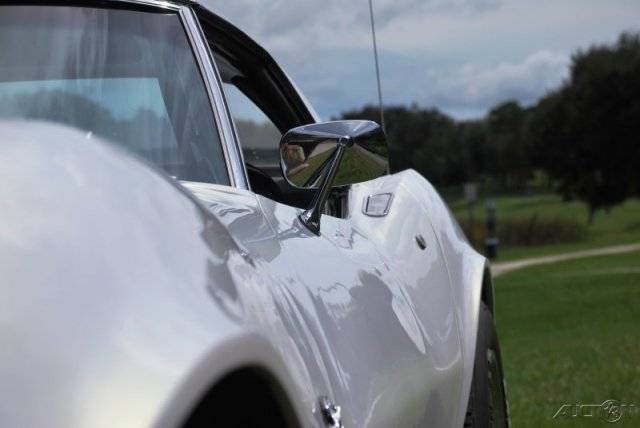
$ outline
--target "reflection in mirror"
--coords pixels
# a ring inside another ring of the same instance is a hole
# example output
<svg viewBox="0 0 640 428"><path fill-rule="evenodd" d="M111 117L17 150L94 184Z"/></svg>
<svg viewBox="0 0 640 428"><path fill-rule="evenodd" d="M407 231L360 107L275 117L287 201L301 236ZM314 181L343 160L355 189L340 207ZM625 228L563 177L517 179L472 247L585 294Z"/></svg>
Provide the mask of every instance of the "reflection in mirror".
<svg viewBox="0 0 640 428"><path fill-rule="evenodd" d="M281 157L283 173L288 182L292 185L299 188L318 188L321 178L333 162L339 143L345 146L332 186L341 186L370 180L385 174L388 168L387 149L384 133L380 127L375 122L351 120L353 121L336 121L307 125L290 130L283 138L281 142Z"/></svg>
<svg viewBox="0 0 640 428"><path fill-rule="evenodd" d="M284 162L288 165L287 174L287 179L297 187L306 188L310 188L317 187L317 182L321 174L325 169L335 151L337 144L337 140L325 140L313 145L307 143L307 154L303 145L295 144L285 144L281 149Z"/></svg>

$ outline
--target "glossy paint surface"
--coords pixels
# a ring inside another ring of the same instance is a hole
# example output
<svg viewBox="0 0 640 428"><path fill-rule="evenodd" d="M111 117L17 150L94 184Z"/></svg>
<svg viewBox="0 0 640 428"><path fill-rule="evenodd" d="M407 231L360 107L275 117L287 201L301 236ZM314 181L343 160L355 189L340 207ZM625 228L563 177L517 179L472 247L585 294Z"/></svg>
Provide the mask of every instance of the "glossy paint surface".
<svg viewBox="0 0 640 428"><path fill-rule="evenodd" d="M470 352L465 310L458 302L462 293L449 279L441 248L445 248L426 211L409 191L420 180L410 171L352 187L350 217L344 220L323 216L321 236L313 235L297 222L298 210L234 188L204 184L183 183L203 204L197 203L156 171L99 142L87 143L85 134L50 125L23 123L0 123L4 142L0 154L5 164L0 179L2 193L0 239L3 308L0 323L3 339L0 369L0 418L10 426L121 426L172 426L215 379L232 368L254 363L268 368L284 386L304 426L321 426L315 409L318 396L327 395L342 408L345 425L370 427L456 424L465 404L460 403L469 369L464 358ZM363 197L381 191L395 194L387 217L369 218L361 212ZM448 269L466 268L462 273L473 276L475 271L453 260ZM421 234L428 245L423 251L415 242L415 234Z"/></svg>
<svg viewBox="0 0 640 428"><path fill-rule="evenodd" d="M206 184L184 183L225 225L252 259L272 294L268 299L274 306L253 321L261 325L268 324L267 315L275 313L279 315L278 327L294 345L285 353L296 358L288 363L302 374L300 389L308 385L305 406L313 406L313 398L326 395L343 408L343 418L347 426L375 427L428 425L439 426L455 426L466 410L466 399L461 402L465 374L464 343L460 314L456 305L457 296L451 283L439 240L429 219L428 211L410 191L412 181L422 178L410 171L353 186L350 193L350 216L344 220L323 215L320 237L311 233L297 221L299 210L244 191ZM364 215L360 209L365 198L375 192L391 192L394 198L387 216L374 218ZM422 235L427 245L423 251L416 243L416 235ZM251 316L259 316L261 304L258 300ZM256 298L255 292L246 298Z"/></svg>
<svg viewBox="0 0 640 428"><path fill-rule="evenodd" d="M155 171L124 154L78 132L52 125L29 122L0 123L0 156L3 166L0 172L0 267L2 306L0 313L1 348L0 353L0 420L2 426L95 426L150 426L175 385L197 367L203 355L241 332L238 322L241 308L230 278L241 256L230 235L215 218Z"/></svg>
<svg viewBox="0 0 640 428"><path fill-rule="evenodd" d="M0 122L0 268L2 304L0 312L0 424L4 426L126 427L131 426L177 427L202 394L227 372L253 364L265 368L280 383L302 426L324 427L317 410L318 397L327 396L341 408L346 427L431 426L462 426L471 381L479 304L485 260L470 247L433 187L413 170L351 186L347 218L322 217L320 237L312 234L296 219L300 211L238 188L196 183L177 184L159 172L97 140L88 145L85 133L33 122ZM362 210L366 197L382 193L393 194L387 215L369 218ZM216 88L215 68L201 51L200 59L208 68L207 85ZM192 24L190 37L198 43L193 12L179 8ZM213 97L218 113L224 110L221 98ZM225 140L232 149L235 144L227 134Z"/></svg>

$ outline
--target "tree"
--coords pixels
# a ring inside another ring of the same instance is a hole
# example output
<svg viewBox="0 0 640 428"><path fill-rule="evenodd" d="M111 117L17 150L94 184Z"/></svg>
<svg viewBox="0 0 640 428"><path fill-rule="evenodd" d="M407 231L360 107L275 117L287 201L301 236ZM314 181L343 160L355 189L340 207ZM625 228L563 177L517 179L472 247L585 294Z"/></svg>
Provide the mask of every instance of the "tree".
<svg viewBox="0 0 640 428"><path fill-rule="evenodd" d="M485 162L486 173L496 180L501 188L513 190L525 188L528 180L532 177L532 164L526 140L524 125L529 115L529 110L522 107L516 101L506 101L494 107L488 114L484 121L486 129L486 141L484 151L486 157Z"/></svg>
<svg viewBox="0 0 640 428"><path fill-rule="evenodd" d="M559 90L549 94L538 103L528 126L531 137L532 148L535 152L537 164L548 172L558 183L559 189L567 196L575 196L588 203L590 223L596 211L602 209L608 210L638 191L640 160L640 78L640 35L624 33L614 46L593 46L586 51L579 51L572 58L570 78Z"/></svg>
<svg viewBox="0 0 640 428"><path fill-rule="evenodd" d="M385 111L391 168L394 172L410 168L415 169L436 184L449 184L453 166L447 162L450 160L450 143L456 133L455 120L435 109L423 109L414 104L410 107L400 106L385 107ZM343 113L341 118L348 119L358 119L379 120L379 111L377 107L367 106L362 109Z"/></svg>

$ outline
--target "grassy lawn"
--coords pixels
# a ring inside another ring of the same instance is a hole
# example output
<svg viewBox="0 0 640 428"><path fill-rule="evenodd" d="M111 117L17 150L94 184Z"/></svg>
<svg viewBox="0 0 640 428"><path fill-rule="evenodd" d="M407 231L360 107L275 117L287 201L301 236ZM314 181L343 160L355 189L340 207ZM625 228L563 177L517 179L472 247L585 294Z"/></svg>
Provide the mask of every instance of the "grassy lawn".
<svg viewBox="0 0 640 428"><path fill-rule="evenodd" d="M631 199L612 209L609 213L597 212L593 224L589 226L584 240L572 243L536 246L507 247L503 246L498 251L500 261L545 255L620 244L640 242L640 199ZM536 214L539 218L560 218L573 219L587 224L587 207L579 201L563 202L560 196L552 194L544 194L530 196L503 196L495 198L498 225L502 219L515 218L528 218ZM454 213L459 220L466 220L468 216L466 204L459 202L451 202L451 206ZM484 222L485 209L484 204L479 202L473 212L477 222Z"/></svg>
<svg viewBox="0 0 640 428"><path fill-rule="evenodd" d="M640 426L640 409L634 416L624 417L618 424L611 424L598 419L576 418L551 418L563 403L601 403L609 398L640 406L640 252L584 259L523 269L496 278L497 326L500 338L508 385L513 427L580 426Z"/></svg>

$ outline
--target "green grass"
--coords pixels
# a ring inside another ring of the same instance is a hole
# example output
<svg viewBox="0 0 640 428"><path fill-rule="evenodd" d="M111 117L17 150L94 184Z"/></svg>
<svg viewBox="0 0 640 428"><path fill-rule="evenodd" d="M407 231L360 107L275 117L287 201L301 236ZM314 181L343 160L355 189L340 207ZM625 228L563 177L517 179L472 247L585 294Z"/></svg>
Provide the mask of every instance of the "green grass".
<svg viewBox="0 0 640 428"><path fill-rule="evenodd" d="M608 398L640 406L640 252L584 259L523 269L496 278L496 318L507 379L513 427L580 426L612 426L598 419L551 419L562 403L601 403ZM633 416L627 417L613 426L640 426L640 410Z"/></svg>
<svg viewBox="0 0 640 428"><path fill-rule="evenodd" d="M531 257L627 243L640 242L640 199L629 199L625 203L615 207L608 213L601 211L596 214L593 224L589 226L586 238L581 242L554 245L510 247L501 247L498 252L500 261ZM513 218L527 218L537 214L541 218L568 218L587 223L587 207L581 202L576 201L568 202L563 202L560 196L552 194L544 194L531 196L501 196L495 198L498 224L502 219ZM459 201L450 203L453 212L460 221L468 219L468 211L465 204ZM477 222L484 222L485 210L484 203L477 203L473 213Z"/></svg>

